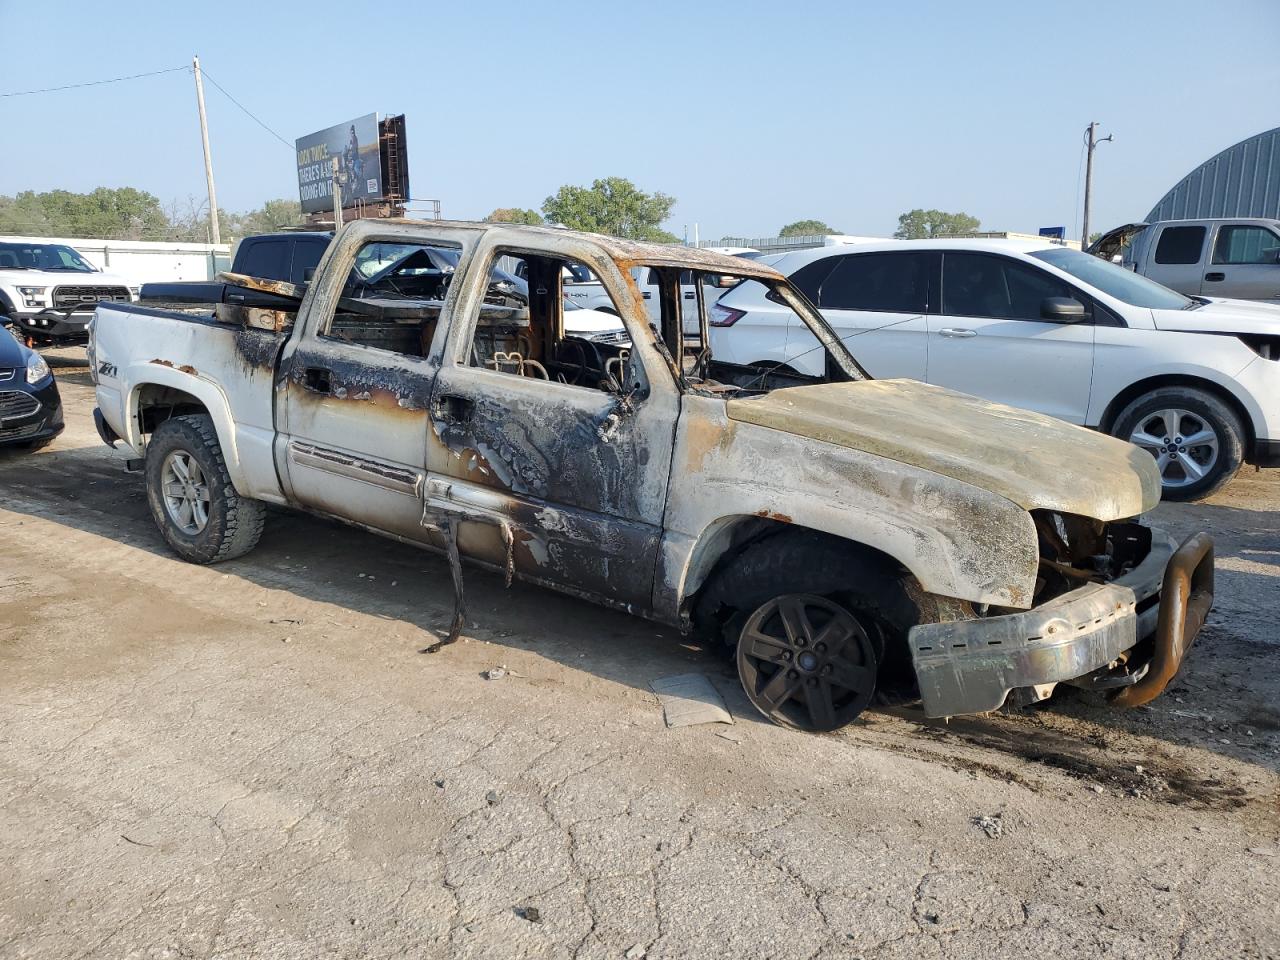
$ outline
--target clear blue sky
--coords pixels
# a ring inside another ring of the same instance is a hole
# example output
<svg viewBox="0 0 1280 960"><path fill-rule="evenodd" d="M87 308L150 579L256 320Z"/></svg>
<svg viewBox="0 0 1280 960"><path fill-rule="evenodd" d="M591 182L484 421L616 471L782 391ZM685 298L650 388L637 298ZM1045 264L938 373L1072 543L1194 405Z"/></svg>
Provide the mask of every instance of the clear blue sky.
<svg viewBox="0 0 1280 960"><path fill-rule="evenodd" d="M480 218L496 206L536 207L561 185L617 174L679 198L667 227L678 235L698 221L702 237L774 234L785 222L816 216L849 233L888 234L900 213L915 206L968 211L990 229L1033 230L1048 225L1077 226L1082 130L1093 119L1117 139L1098 149L1093 222L1098 230L1144 215L1181 176L1222 148L1280 123L1280 1L1100 3L856 2L401 3L28 3L0 0L0 93L182 66L198 53L207 72L287 140L365 113L407 113L413 194L441 199L448 218ZM0 98L0 192L135 185L167 201L205 193L191 74L175 74L33 96ZM244 211L274 197L297 197L293 154L210 86L206 94L220 207Z"/></svg>

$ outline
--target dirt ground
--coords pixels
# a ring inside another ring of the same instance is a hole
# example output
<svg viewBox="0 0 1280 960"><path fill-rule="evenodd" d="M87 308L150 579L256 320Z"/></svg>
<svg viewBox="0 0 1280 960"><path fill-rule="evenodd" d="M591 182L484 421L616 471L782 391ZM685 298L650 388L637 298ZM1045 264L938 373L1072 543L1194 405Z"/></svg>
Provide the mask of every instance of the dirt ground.
<svg viewBox="0 0 1280 960"><path fill-rule="evenodd" d="M0 453L0 957L74 958L558 957L773 958L1280 957L1280 686L1275 622L1280 558L1280 474L1244 473L1208 504L1161 506L1156 518L1180 534L1207 527L1218 540L1218 605L1171 693L1146 708L1117 713L1070 692L1029 713L931 722L909 709L875 710L834 736L791 733L754 716L727 664L662 628L472 570L468 640L433 656L418 653L447 623L451 599L447 564L430 554L301 514L272 513L261 546L244 559L209 569L185 565L167 552L148 515L141 482L93 432L91 385L81 349L50 352L68 407L68 432L40 454ZM647 681L693 670L711 675L738 722L668 730Z"/></svg>

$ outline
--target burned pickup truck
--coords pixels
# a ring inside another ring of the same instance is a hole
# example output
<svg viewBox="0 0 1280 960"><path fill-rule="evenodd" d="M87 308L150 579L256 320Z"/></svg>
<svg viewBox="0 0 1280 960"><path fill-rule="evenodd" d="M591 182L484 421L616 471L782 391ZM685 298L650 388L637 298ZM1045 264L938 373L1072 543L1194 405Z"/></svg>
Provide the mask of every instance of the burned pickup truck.
<svg viewBox="0 0 1280 960"><path fill-rule="evenodd" d="M809 302L768 266L708 252L535 227L412 221L357 221L338 234L306 287L223 276L244 294L199 309L102 304L92 325L91 352L102 439L128 447L162 536L178 555L197 564L228 560L250 551L262 533L266 503L300 508L445 553L451 561L457 608L446 642L462 627L464 560L723 642L732 654L749 699L774 721L808 730L833 730L857 716L880 690L915 695L933 717L1041 701L1063 682L1103 692L1119 705L1141 704L1158 695L1176 671L1212 603L1212 543L1201 533L1182 545L1134 519L1158 503L1161 478L1150 455L1127 443L1037 415L915 382L871 380ZM706 295L730 279L761 286L823 359L821 376L722 362L709 349ZM379 245L447 251L456 268L443 283L370 292L351 286L351 267ZM584 269L600 279L626 332L603 342L566 329L562 279ZM640 267L659 279L656 323L634 281ZM495 275L526 278L524 291L495 290ZM680 288L686 271L695 276L693 299Z"/></svg>

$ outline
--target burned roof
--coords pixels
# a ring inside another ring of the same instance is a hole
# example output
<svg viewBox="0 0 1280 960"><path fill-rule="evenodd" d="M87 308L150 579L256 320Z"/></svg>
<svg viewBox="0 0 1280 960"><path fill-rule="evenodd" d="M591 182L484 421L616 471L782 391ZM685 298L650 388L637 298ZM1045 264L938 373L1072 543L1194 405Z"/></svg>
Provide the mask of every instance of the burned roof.
<svg viewBox="0 0 1280 960"><path fill-rule="evenodd" d="M782 274L756 261L679 244L665 244L625 239L612 236L553 227L506 223L436 220L415 220L406 218L368 221L375 224L394 224L408 226L441 226L480 233L501 232L505 242L519 243L522 237L528 242L568 252L574 245L587 244L593 246L624 266L640 264L699 269L732 275L780 279Z"/></svg>

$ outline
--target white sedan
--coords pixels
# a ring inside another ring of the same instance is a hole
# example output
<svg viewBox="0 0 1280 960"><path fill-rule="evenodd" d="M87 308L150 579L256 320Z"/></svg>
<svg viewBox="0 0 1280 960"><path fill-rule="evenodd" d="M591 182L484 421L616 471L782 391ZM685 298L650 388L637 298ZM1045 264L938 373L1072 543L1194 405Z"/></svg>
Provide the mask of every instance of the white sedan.
<svg viewBox="0 0 1280 960"><path fill-rule="evenodd" d="M878 242L786 253L772 263L815 303L872 377L912 378L1051 415L1125 438L1152 453L1162 469L1166 499L1190 500L1207 496L1233 476L1243 462L1280 467L1280 307L1241 301L1188 297L1092 256L1046 241L958 239ZM767 300L758 284L744 283L724 294L710 311L714 355L727 361L817 375L822 352L808 331L786 322L790 311Z"/></svg>

